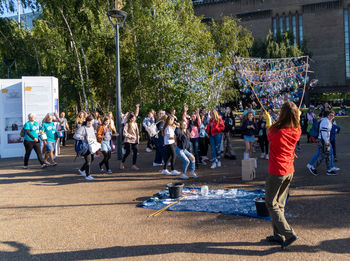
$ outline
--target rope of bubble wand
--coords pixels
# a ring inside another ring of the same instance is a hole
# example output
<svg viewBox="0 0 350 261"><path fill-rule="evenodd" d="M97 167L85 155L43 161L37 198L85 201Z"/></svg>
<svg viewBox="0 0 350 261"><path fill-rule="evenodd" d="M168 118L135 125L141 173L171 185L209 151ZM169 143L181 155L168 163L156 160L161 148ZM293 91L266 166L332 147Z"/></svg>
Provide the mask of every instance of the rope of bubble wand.
<svg viewBox="0 0 350 261"><path fill-rule="evenodd" d="M307 77L309 65L309 56L306 56L307 61L306 62L306 69L305 76L304 85L302 97L300 101L299 107L299 111L302 105L303 100L305 93L307 81Z"/></svg>

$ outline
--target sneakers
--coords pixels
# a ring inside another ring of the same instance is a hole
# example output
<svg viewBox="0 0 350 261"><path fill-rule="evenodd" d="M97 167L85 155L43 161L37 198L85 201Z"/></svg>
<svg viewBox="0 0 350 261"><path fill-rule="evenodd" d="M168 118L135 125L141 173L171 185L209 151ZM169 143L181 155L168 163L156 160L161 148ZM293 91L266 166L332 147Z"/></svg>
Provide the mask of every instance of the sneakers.
<svg viewBox="0 0 350 261"><path fill-rule="evenodd" d="M99 164L99 168L100 172L104 172L103 166Z"/></svg>
<svg viewBox="0 0 350 261"><path fill-rule="evenodd" d="M341 169L337 167L333 167L333 168L330 169L334 171L339 171Z"/></svg>
<svg viewBox="0 0 350 261"><path fill-rule="evenodd" d="M79 169L78 171L80 174L81 175L85 177L86 177L86 175L85 171L83 171Z"/></svg>
<svg viewBox="0 0 350 261"><path fill-rule="evenodd" d="M28 169L28 166L23 166L23 169Z"/></svg>
<svg viewBox="0 0 350 261"><path fill-rule="evenodd" d="M169 173L172 175L178 175L181 173L176 170L173 170Z"/></svg>
<svg viewBox="0 0 350 261"><path fill-rule="evenodd" d="M331 169L329 170L327 170L326 175L331 176L336 176L337 175L335 171Z"/></svg>
<svg viewBox="0 0 350 261"><path fill-rule="evenodd" d="M217 166L216 162L213 162L211 166L211 169L215 169Z"/></svg>
<svg viewBox="0 0 350 261"><path fill-rule="evenodd" d="M194 178L198 178L197 174L193 171L190 172L190 177Z"/></svg>
<svg viewBox="0 0 350 261"><path fill-rule="evenodd" d="M312 175L317 176L318 176L317 170L311 165L309 164L308 163L307 167Z"/></svg>
<svg viewBox="0 0 350 261"><path fill-rule="evenodd" d="M166 169L162 169L161 173L165 175L171 175L170 172Z"/></svg>
<svg viewBox="0 0 350 261"><path fill-rule="evenodd" d="M291 244L297 240L299 238L296 236L292 236L291 238L287 239L283 242L281 246L282 250L285 250L287 246L291 245Z"/></svg>
<svg viewBox="0 0 350 261"><path fill-rule="evenodd" d="M146 150L146 152L152 152L152 149L147 147Z"/></svg>
<svg viewBox="0 0 350 261"><path fill-rule="evenodd" d="M265 159L268 160L269 160L269 154L266 154Z"/></svg>
<svg viewBox="0 0 350 261"><path fill-rule="evenodd" d="M94 179L91 175L87 176L86 175L85 179L91 181L95 180Z"/></svg>
<svg viewBox="0 0 350 261"><path fill-rule="evenodd" d="M185 179L186 180L190 178L185 174L181 174L180 177L180 179Z"/></svg>
<svg viewBox="0 0 350 261"><path fill-rule="evenodd" d="M58 164L56 162L52 162L51 166L56 166Z"/></svg>
<svg viewBox="0 0 350 261"><path fill-rule="evenodd" d="M162 166L164 164L158 163L153 162L153 166L155 167L158 166Z"/></svg>
<svg viewBox="0 0 350 261"><path fill-rule="evenodd" d="M206 156L202 156L202 160L208 160L210 159Z"/></svg>
<svg viewBox="0 0 350 261"><path fill-rule="evenodd" d="M112 174L112 173L111 169L108 169L107 172L107 174Z"/></svg>
<svg viewBox="0 0 350 261"><path fill-rule="evenodd" d="M261 153L260 158L263 159L265 158L265 153Z"/></svg>
<svg viewBox="0 0 350 261"><path fill-rule="evenodd" d="M132 165L131 169L136 171L140 170L136 165Z"/></svg>
<svg viewBox="0 0 350 261"><path fill-rule="evenodd" d="M218 161L217 163L217 167L221 167L221 161Z"/></svg>

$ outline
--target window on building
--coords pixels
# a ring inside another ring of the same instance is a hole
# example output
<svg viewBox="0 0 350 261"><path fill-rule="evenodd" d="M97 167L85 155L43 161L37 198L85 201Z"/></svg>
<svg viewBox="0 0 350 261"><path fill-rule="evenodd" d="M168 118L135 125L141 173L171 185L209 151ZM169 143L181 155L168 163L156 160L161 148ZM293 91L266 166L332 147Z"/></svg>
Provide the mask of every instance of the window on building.
<svg viewBox="0 0 350 261"><path fill-rule="evenodd" d="M289 31L290 27L289 29L289 16L286 16L285 19L286 31Z"/></svg>
<svg viewBox="0 0 350 261"><path fill-rule="evenodd" d="M297 36L296 23L296 17L294 14L292 17L292 29L294 41L294 45L296 45L297 39L296 40Z"/></svg>
<svg viewBox="0 0 350 261"><path fill-rule="evenodd" d="M279 24L280 34L282 35L284 30L283 25L283 17L280 17L279 20Z"/></svg>
<svg viewBox="0 0 350 261"><path fill-rule="evenodd" d="M277 25L276 18L273 18L272 20L273 32L273 36L276 37L277 35Z"/></svg>
<svg viewBox="0 0 350 261"><path fill-rule="evenodd" d="M345 54L346 72L346 77L349 78L350 78L350 61L349 44L349 18L348 9L344 9L344 36L345 50Z"/></svg>
<svg viewBox="0 0 350 261"><path fill-rule="evenodd" d="M299 20L299 41L300 45L302 44L303 40L303 18L301 14L298 16Z"/></svg>

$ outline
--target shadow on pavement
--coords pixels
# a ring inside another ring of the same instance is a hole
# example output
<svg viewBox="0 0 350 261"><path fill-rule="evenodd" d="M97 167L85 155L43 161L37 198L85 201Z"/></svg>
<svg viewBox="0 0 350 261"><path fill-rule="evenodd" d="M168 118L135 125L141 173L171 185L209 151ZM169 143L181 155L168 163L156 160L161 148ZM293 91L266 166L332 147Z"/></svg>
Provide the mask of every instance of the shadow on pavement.
<svg viewBox="0 0 350 261"><path fill-rule="evenodd" d="M1 242L16 249L16 251L10 252L0 252L0 260L81 260L104 259L147 256L174 253L187 253L210 254L232 255L253 256L267 256L281 251L280 246L270 246L265 250L253 250L229 248L227 247L246 247L263 246L267 243L263 240L260 242L229 242L225 243L217 242L202 242L194 243L172 244L149 245L129 246L118 246L103 248L88 250L81 250L65 252L48 253L40 254L30 254L30 247L20 243L12 241ZM316 246L299 245L291 246L285 251L290 252L306 252L310 253L322 251L338 254L350 254L350 249L346 247L350 245L350 238L340 239L325 241Z"/></svg>

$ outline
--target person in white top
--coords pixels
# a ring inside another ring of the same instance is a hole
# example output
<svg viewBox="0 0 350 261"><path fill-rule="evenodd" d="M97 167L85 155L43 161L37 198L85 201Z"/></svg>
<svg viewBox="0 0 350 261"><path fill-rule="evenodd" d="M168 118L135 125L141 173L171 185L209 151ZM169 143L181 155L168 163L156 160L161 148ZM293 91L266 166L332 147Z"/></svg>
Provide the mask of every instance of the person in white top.
<svg viewBox="0 0 350 261"><path fill-rule="evenodd" d="M85 140L90 145L91 144L97 143L94 127L93 128L94 119L92 116L88 116L82 126L78 129L74 135L74 139L77 140ZM89 150L87 152L84 156L85 163L83 165L79 170L80 174L86 178L84 179L91 181L95 179L90 175L91 165L94 159L94 155L95 151L90 151L90 146L89 146Z"/></svg>
<svg viewBox="0 0 350 261"><path fill-rule="evenodd" d="M313 175L317 175L317 171L316 170L323 160L325 160L325 161L327 169L326 175L332 176L336 175L336 172L331 168L330 159L331 146L330 141L330 134L332 127L332 121L335 116L335 112L333 111L325 111L324 114L324 118L321 120L319 128L318 145L320 153L316 160L316 162L311 166L310 170Z"/></svg>
<svg viewBox="0 0 350 261"><path fill-rule="evenodd" d="M164 126L162 132L163 137L164 135L164 144L166 148L167 152L168 155L163 167L162 174L169 175L177 175L181 173L179 172L174 169L175 161L175 147L176 149L175 140L175 132L176 126L174 123L174 117L170 115L167 119ZM171 167L171 171L170 173L167 169L167 165L170 159Z"/></svg>

